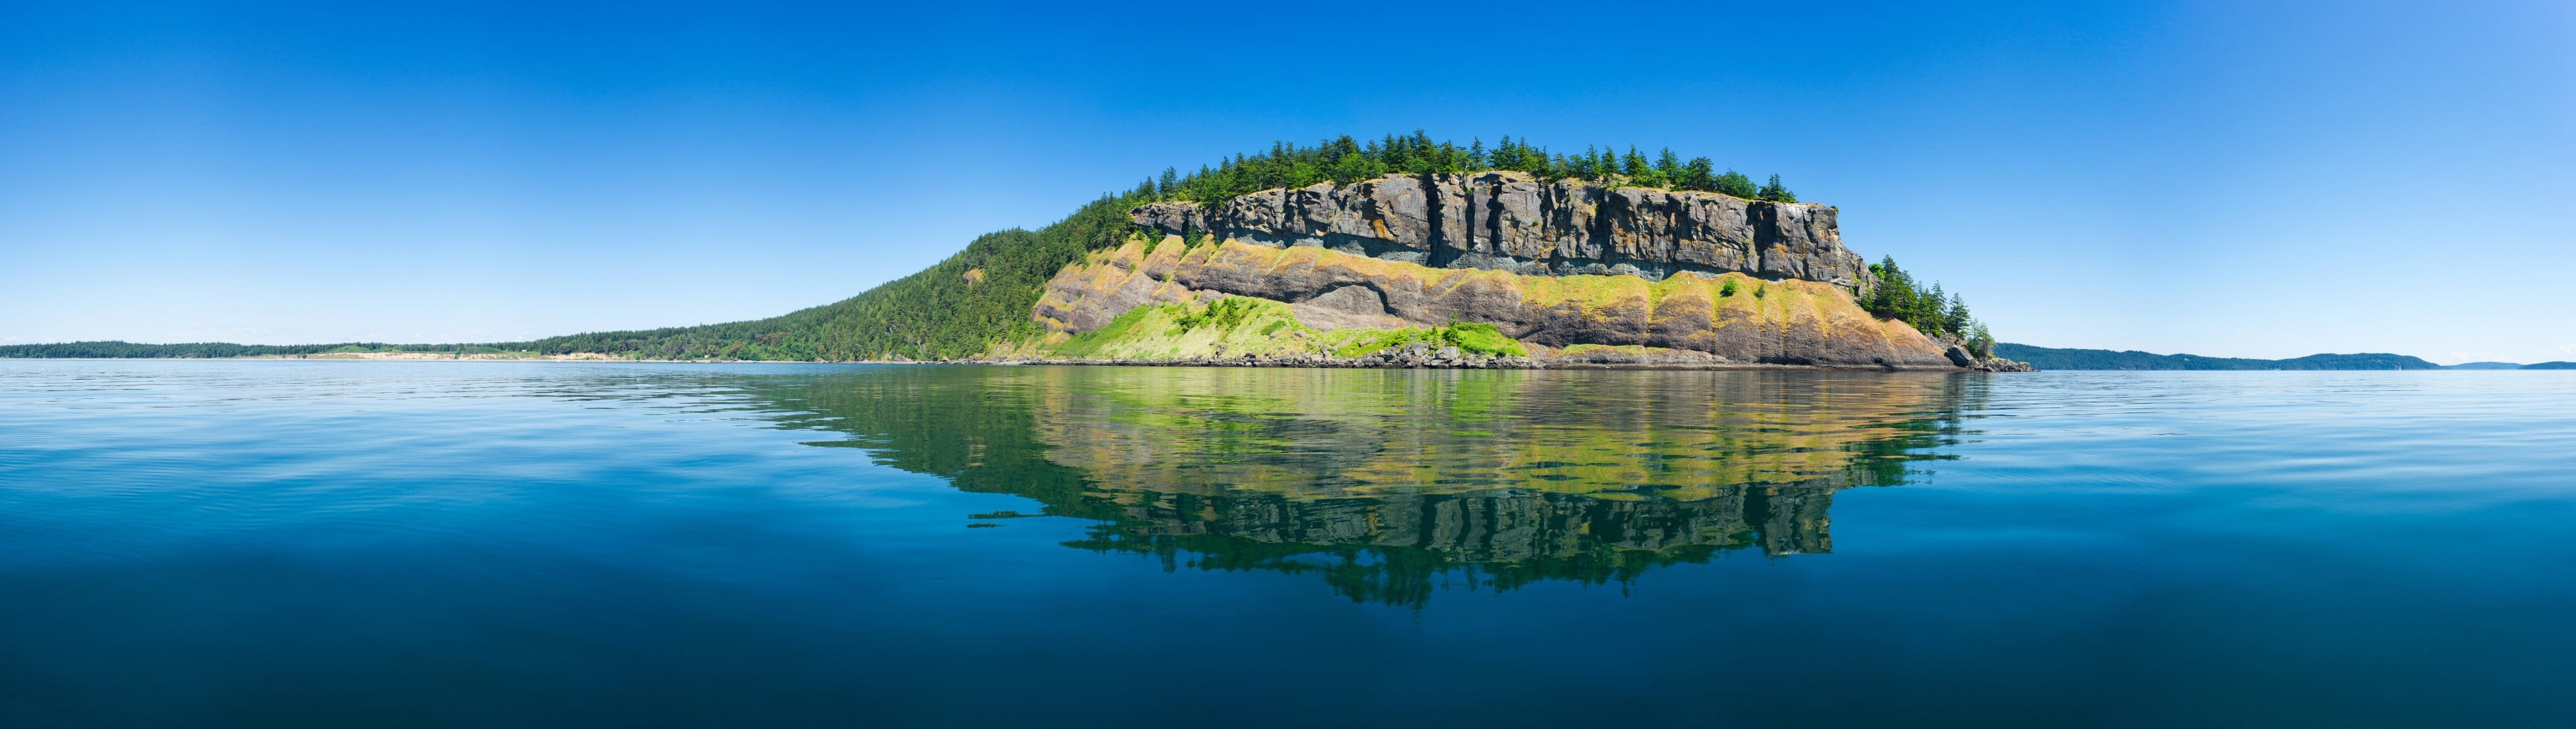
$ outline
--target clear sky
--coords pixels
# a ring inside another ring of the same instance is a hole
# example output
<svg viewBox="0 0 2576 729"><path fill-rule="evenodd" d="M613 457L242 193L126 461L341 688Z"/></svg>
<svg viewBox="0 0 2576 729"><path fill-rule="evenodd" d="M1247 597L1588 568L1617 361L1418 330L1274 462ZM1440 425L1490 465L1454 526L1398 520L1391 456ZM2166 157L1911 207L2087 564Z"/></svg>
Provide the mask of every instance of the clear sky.
<svg viewBox="0 0 2576 729"><path fill-rule="evenodd" d="M520 4L415 6L357 3L120 6L0 1L0 343L104 339L270 343L487 341L762 317L840 299L930 264L991 229L1039 226L1166 166L1192 167L1273 142L1423 129L1440 138L1519 136L1566 151L1592 144L1665 146L1755 175L1781 174L1804 199L1840 205L1846 243L1958 290L2006 342L2256 357L2385 350L2443 361L2576 359L2576 5L2565 3L1800 4L1775 2L1668 6L1299 4L1105 6L918 3L895 9L609 4L530 10Z"/></svg>

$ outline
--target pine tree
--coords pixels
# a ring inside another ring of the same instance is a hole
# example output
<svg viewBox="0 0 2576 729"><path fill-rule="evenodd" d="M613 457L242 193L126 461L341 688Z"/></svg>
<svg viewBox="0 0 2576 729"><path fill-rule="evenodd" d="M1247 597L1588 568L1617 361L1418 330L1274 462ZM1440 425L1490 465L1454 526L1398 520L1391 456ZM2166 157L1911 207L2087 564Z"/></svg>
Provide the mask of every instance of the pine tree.
<svg viewBox="0 0 2576 729"><path fill-rule="evenodd" d="M1688 190L1713 191L1717 190L1718 178L1714 170L1713 162L1708 157L1696 157L1684 166L1684 170L1676 181L1676 188Z"/></svg>
<svg viewBox="0 0 2576 729"><path fill-rule="evenodd" d="M1943 308L1948 298L1939 283L1934 283L1930 290L1921 292L1918 296L1910 313L1909 321L1917 330L1929 335L1937 335L1943 331L1944 317Z"/></svg>
<svg viewBox="0 0 2576 729"><path fill-rule="evenodd" d="M1718 178L1714 191L1740 198L1751 199L1758 197L1758 191L1748 176L1729 168L1725 173Z"/></svg>
<svg viewBox="0 0 2576 729"><path fill-rule="evenodd" d="M1784 186L1779 175L1775 174L1769 178L1769 182L1757 192L1758 199L1782 202L1797 202L1795 195Z"/></svg>

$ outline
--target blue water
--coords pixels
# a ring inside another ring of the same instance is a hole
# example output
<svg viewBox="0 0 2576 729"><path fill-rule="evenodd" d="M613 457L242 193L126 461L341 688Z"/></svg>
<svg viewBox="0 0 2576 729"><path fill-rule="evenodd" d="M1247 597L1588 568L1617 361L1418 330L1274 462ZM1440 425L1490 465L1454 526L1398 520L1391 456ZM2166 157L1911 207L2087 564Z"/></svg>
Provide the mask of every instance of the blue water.
<svg viewBox="0 0 2576 729"><path fill-rule="evenodd" d="M1465 372L440 362L0 361L0 726L1573 725L2561 725L2576 705L2576 372L1882 374L1742 372Z"/></svg>

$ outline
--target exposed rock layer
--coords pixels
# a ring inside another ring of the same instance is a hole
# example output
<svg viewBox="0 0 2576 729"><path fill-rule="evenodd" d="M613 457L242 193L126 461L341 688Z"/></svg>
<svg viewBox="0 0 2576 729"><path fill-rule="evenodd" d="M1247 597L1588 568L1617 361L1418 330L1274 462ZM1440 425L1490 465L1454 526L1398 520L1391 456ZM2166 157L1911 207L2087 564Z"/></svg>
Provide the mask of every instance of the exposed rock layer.
<svg viewBox="0 0 2576 729"><path fill-rule="evenodd" d="M1244 195L1208 210L1192 202L1152 203L1133 210L1137 224L1173 236L1193 230L1267 246L1318 246L1348 253L1443 268L1484 268L1536 275L1627 274L1655 281L1685 271L1712 273L1739 272L1763 278L1828 282L1856 292L1869 281L1863 259L1841 246L1834 208L1817 204L1752 201L1716 193L1602 186L1573 180L1541 181L1516 171L1466 174L1395 175L1338 186L1328 182L1298 189L1273 189Z"/></svg>
<svg viewBox="0 0 2576 729"><path fill-rule="evenodd" d="M1150 302L1199 300L1218 293L1251 296L1290 303L1307 325L1322 328L1350 318L1434 327L1456 321L1492 323L1506 336L1542 346L1639 345L1702 352L1733 362L1856 366L1953 367L1944 347L1900 322L1875 320L1831 284L1796 280L1769 282L1737 274L1680 273L1656 282L1633 276L1531 276L1491 270L1438 269L1309 247L1274 248L1234 241L1187 248L1168 238L1148 253L1142 241L1094 254L1052 278L1033 314L1053 331L1072 333L1101 327L1133 307ZM1331 317L1306 318L1312 308L1331 308ZM1355 311L1362 305L1382 306L1380 311Z"/></svg>

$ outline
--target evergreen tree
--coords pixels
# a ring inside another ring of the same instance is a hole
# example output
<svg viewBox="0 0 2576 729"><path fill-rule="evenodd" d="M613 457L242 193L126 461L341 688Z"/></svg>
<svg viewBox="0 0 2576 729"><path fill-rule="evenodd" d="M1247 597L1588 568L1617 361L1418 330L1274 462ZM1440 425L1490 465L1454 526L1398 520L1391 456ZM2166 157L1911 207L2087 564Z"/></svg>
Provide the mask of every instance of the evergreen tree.
<svg viewBox="0 0 2576 729"><path fill-rule="evenodd" d="M1715 191L1739 198L1754 199L1759 194L1749 177L1729 168L1724 174L1719 177L1715 186Z"/></svg>
<svg viewBox="0 0 2576 729"><path fill-rule="evenodd" d="M1796 196L1784 186L1779 175L1775 174L1769 178L1769 182L1757 192L1758 199L1782 202L1797 202Z"/></svg>
<svg viewBox="0 0 2576 729"><path fill-rule="evenodd" d="M1547 182L1573 178L1601 181L1624 177L1624 184L1681 190L1713 191L1749 199L1792 201L1796 199L1775 177L1771 185L1759 186L1733 169L1719 175L1707 157L1684 161L1667 147L1650 157L1631 144L1623 154L1611 146L1589 145L1581 154L1557 154L1507 134L1489 147L1478 137L1466 146L1434 141L1421 129L1409 134L1389 134L1365 143L1345 135L1308 147L1280 140L1259 154L1238 154L1190 174L1171 168L1127 196L1155 200L1191 200L1212 208L1242 194L1266 189L1303 187L1325 181L1346 184L1391 174L1455 173L1507 170L1529 173Z"/></svg>
<svg viewBox="0 0 2576 729"><path fill-rule="evenodd" d="M1688 161L1676 182L1676 187L1680 189L1704 191L1718 191L1719 178L1714 170L1713 162L1708 157L1698 157Z"/></svg>

